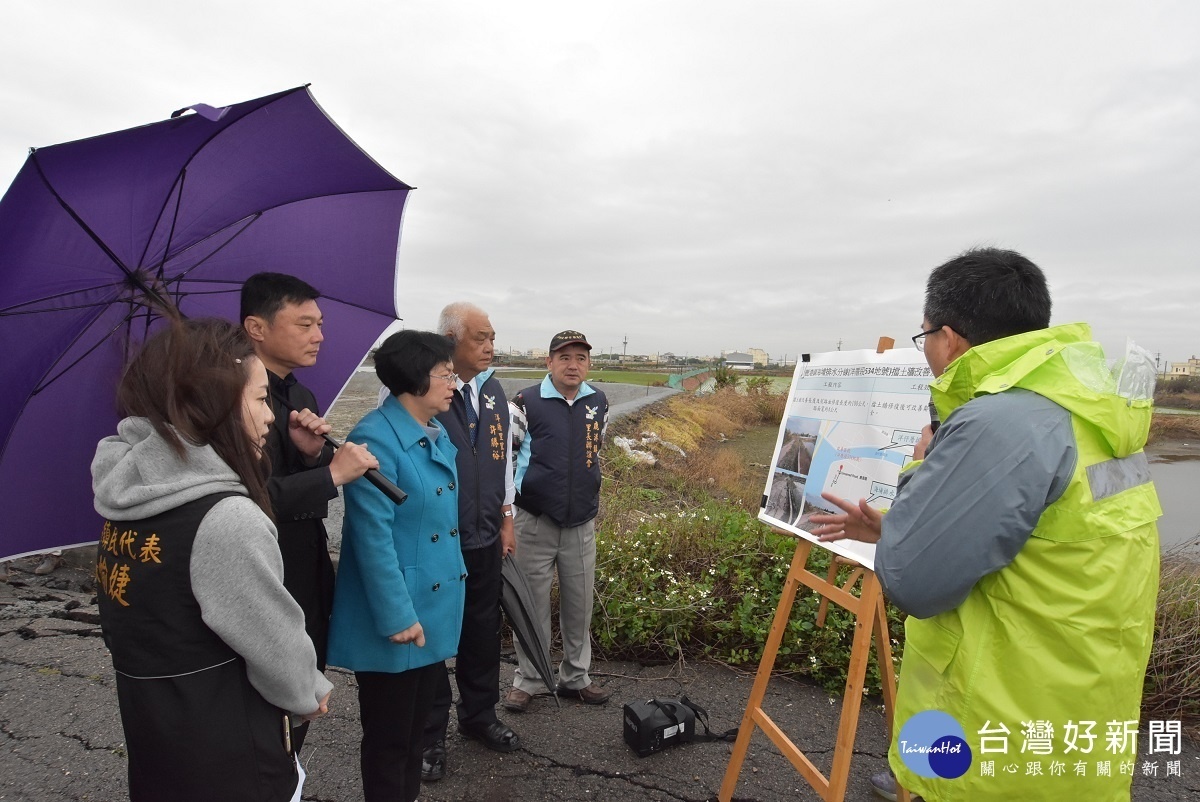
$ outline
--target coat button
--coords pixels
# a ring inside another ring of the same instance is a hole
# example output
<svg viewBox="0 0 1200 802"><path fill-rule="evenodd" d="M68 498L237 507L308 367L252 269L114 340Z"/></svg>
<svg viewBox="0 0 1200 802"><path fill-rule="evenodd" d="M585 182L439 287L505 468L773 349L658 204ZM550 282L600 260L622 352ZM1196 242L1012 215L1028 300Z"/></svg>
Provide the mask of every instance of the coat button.
<svg viewBox="0 0 1200 802"><path fill-rule="evenodd" d="M422 438L419 442L419 446L423 448L427 447L428 442L426 439Z"/></svg>
<svg viewBox="0 0 1200 802"><path fill-rule="evenodd" d="M451 529L449 533L451 537L457 537L458 531L455 527L454 529Z"/></svg>
<svg viewBox="0 0 1200 802"><path fill-rule="evenodd" d="M465 580L466 576L467 578L467 573L462 573L460 576L460 581Z"/></svg>
<svg viewBox="0 0 1200 802"><path fill-rule="evenodd" d="M435 583L432 587L432 591L438 591L440 587L440 583Z"/></svg>
<svg viewBox="0 0 1200 802"><path fill-rule="evenodd" d="M436 490L436 494L440 496L443 492L443 488L439 486Z"/></svg>
<svg viewBox="0 0 1200 802"><path fill-rule="evenodd" d="M436 533L432 535L431 540L433 542L438 542L439 538L439 534Z"/></svg>
<svg viewBox="0 0 1200 802"><path fill-rule="evenodd" d="M448 488L451 490L454 490L455 488L455 483L452 482L448 484Z"/></svg>

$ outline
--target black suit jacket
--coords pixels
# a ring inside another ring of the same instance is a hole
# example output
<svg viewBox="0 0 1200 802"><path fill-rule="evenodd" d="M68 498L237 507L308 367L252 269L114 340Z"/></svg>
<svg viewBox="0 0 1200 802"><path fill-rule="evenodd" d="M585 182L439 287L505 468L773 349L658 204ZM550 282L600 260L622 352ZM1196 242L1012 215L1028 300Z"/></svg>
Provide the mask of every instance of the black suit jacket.
<svg viewBox="0 0 1200 802"><path fill-rule="evenodd" d="M305 465L303 456L292 442L288 430L289 409L281 399L296 410L309 409L319 414L315 396L291 374L281 378L268 371L272 407L276 417L264 448L271 465L268 489L279 534L279 543L284 565L284 584L305 613L306 629L316 647L319 665L324 668L329 617L332 607L334 572L328 549L328 538L323 522L328 513L328 502L338 495L328 466L334 450L326 445L315 467Z"/></svg>

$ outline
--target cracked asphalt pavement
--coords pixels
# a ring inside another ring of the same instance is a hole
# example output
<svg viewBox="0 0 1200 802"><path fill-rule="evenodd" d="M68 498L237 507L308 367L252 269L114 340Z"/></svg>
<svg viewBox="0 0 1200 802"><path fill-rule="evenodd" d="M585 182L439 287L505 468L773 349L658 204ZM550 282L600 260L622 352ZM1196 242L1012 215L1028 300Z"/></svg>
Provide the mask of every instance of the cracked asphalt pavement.
<svg viewBox="0 0 1200 802"><path fill-rule="evenodd" d="M572 802L590 800L625 800L653 802L705 802L716 798L733 746L728 742L694 742L639 759L622 739L622 704L632 701L685 695L708 710L714 732L738 726L753 682L753 675L712 664L646 666L630 663L598 662L594 677L615 691L608 705L593 707L564 699L559 709L550 697L536 697L528 713L516 714L500 709L501 717L521 735L522 749L509 755L492 752L450 730L448 777L422 789L421 802ZM32 575L33 559L15 561L9 584L0 584L0 733L5 743L0 755L0 801L126 800L125 751L111 663L101 637L89 576L90 548L67 553L67 564L49 578ZM328 673L336 685L330 714L312 726L301 757L309 774L303 798L315 802L353 802L362 798L358 770L359 725L353 675L332 668ZM764 709L825 773L830 767L841 700L807 684L775 678L769 688ZM742 802L820 799L761 733L756 732L734 796ZM864 700L846 800L873 800L867 778L887 765L884 721L878 700ZM1200 746L1185 740L1181 777L1136 777L1133 795L1135 802L1200 799ZM501 666L505 688L513 671L511 651Z"/></svg>

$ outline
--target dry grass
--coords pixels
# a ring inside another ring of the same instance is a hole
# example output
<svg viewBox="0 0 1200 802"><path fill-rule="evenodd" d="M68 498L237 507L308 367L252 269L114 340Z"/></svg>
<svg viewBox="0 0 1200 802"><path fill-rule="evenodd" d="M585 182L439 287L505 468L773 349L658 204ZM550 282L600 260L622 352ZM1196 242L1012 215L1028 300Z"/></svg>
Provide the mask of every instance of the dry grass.
<svg viewBox="0 0 1200 802"><path fill-rule="evenodd" d="M689 484L707 487L714 497L732 503L746 511L756 514L759 506L757 502L762 493L763 481L758 472L751 471L744 457L736 451L729 449L703 449L693 454L691 459L674 467L676 474Z"/></svg>
<svg viewBox="0 0 1200 802"><path fill-rule="evenodd" d="M1163 391L1156 393L1154 401L1156 406L1180 409L1200 410L1200 392L1185 391L1173 392Z"/></svg>
<svg viewBox="0 0 1200 802"><path fill-rule="evenodd" d="M1178 720L1194 735L1200 735L1200 563L1181 556L1168 556L1163 559L1155 628L1155 638L1146 675L1142 709L1143 719Z"/></svg>
<svg viewBox="0 0 1200 802"><path fill-rule="evenodd" d="M686 394L676 395L616 422L610 430L610 439L615 434L635 438L644 433L652 433L681 447L688 455L684 459L668 449L650 448L668 470L639 472L640 482L662 484L662 488L685 497L691 488L716 499L730 502L750 513L757 513L763 482L761 472L752 469L743 456L732 450L713 446L734 437L748 429L764 425L776 426L783 416L787 398L786 393L755 392L740 393L732 389L724 389L713 394L701 396Z"/></svg>
<svg viewBox="0 0 1200 802"><path fill-rule="evenodd" d="M1185 414L1173 414L1155 413L1152 418L1149 440L1150 444L1167 440L1200 440L1200 414L1191 415Z"/></svg>

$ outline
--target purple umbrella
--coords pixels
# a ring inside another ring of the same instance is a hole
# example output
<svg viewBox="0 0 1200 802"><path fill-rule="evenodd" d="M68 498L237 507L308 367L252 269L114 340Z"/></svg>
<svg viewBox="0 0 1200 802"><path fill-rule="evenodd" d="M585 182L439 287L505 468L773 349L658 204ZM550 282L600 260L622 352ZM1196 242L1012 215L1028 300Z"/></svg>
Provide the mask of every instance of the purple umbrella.
<svg viewBox="0 0 1200 802"><path fill-rule="evenodd" d="M98 440L116 431L115 387L123 366L149 331L159 325L163 301L173 303L186 315L238 318L241 282L254 272L277 271L295 275L320 288L327 335L318 366L301 376L327 409L383 329L395 320L396 259L403 208L410 187L381 168L327 117L305 86L289 91L219 109L199 105L177 112L167 121L32 151L0 204L0 510L0 559L97 541L101 520L93 511L89 464Z"/></svg>

